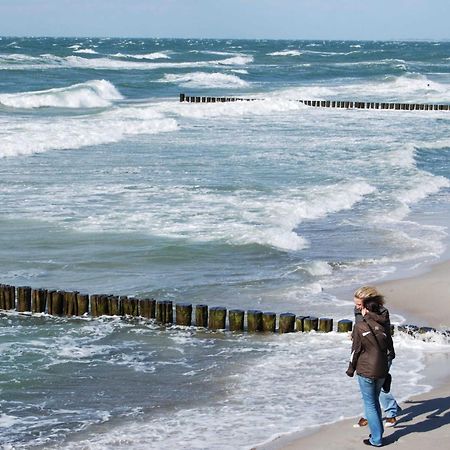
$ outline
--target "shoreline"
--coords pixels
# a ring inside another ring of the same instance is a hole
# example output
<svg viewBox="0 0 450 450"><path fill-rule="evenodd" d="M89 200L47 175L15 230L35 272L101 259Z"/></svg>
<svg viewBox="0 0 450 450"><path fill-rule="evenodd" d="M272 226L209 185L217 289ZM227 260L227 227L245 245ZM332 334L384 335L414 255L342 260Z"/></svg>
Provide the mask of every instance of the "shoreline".
<svg viewBox="0 0 450 450"><path fill-rule="evenodd" d="M391 428L385 428L384 439L384 446L395 445L407 445L410 450L418 450L430 445L437 449L447 448L450 437L450 352L439 354L425 354L424 382L432 387L429 391L414 396L400 403L403 411L396 426ZM450 260L445 260L429 266L424 272L417 275L374 283L386 297L386 305L392 314L400 314L411 324L422 326L429 326L439 329L450 329ZM283 435L269 442L255 446L254 450L299 450L307 448L318 450L360 449L365 447L361 441L369 435L368 427L352 428L356 418L343 418L336 422L317 426L300 432Z"/></svg>

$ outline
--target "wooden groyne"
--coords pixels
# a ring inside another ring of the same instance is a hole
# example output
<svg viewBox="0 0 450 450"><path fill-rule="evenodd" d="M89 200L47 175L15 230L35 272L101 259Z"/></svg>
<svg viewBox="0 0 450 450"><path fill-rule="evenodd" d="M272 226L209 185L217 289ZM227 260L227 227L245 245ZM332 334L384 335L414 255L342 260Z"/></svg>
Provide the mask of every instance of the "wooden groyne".
<svg viewBox="0 0 450 450"><path fill-rule="evenodd" d="M290 100L301 103L307 106L325 108L358 109L396 110L419 111L448 111L450 108L449 104L410 103L373 102L363 101L324 100ZM187 95L181 92L180 97L180 102L195 103L221 103L230 102L261 101L270 99L256 98L228 97L198 96Z"/></svg>
<svg viewBox="0 0 450 450"><path fill-rule="evenodd" d="M15 311L28 315L45 313L53 316L64 317L94 317L109 316L129 318L139 318L167 326L175 325L189 327L193 326L204 329L254 333L258 332L273 333L309 332L313 331L327 333L334 330L333 319L329 318L293 314L289 312L278 314L278 321L276 313L257 310L230 309L220 306L210 307L204 304L176 303L169 301L158 301L152 298L143 298L98 294L89 295L74 291L35 289L28 286L17 287L0 283L0 311ZM415 336L430 332L442 333L430 327L418 327L414 325L397 326L397 330ZM342 319L337 322L336 331L340 333L352 332L353 326L351 319ZM445 335L450 336L450 332L446 330Z"/></svg>

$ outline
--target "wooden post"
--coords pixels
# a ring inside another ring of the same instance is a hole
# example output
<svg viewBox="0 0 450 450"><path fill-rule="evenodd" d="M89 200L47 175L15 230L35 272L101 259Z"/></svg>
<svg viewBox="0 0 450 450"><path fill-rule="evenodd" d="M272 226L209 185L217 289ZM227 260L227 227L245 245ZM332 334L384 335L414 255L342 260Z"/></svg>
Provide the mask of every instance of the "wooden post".
<svg viewBox="0 0 450 450"><path fill-rule="evenodd" d="M89 313L89 295L87 294L83 294L77 293L77 315L82 316Z"/></svg>
<svg viewBox="0 0 450 450"><path fill-rule="evenodd" d="M49 315L53 315L53 294L57 291L52 290L48 290L47 293L46 300L47 308L47 312Z"/></svg>
<svg viewBox="0 0 450 450"><path fill-rule="evenodd" d="M5 303L5 297L6 285L2 284L0 284L0 310L6 310Z"/></svg>
<svg viewBox="0 0 450 450"><path fill-rule="evenodd" d="M333 319L329 318L320 318L319 321L318 331L327 333L332 331L333 327Z"/></svg>
<svg viewBox="0 0 450 450"><path fill-rule="evenodd" d="M192 322L192 304L184 303L180 303L176 304L176 325L185 326L191 326Z"/></svg>
<svg viewBox="0 0 450 450"><path fill-rule="evenodd" d="M91 296L91 315L94 317L99 317L105 315L109 315L109 300L107 295L100 295L96 294Z"/></svg>
<svg viewBox="0 0 450 450"><path fill-rule="evenodd" d="M305 333L306 332L313 331L313 330L316 331L318 330L318 318L309 316L311 317L305 317L303 324Z"/></svg>
<svg viewBox="0 0 450 450"><path fill-rule="evenodd" d="M223 307L211 307L209 310L209 329L214 330L225 329L226 315L227 310Z"/></svg>
<svg viewBox="0 0 450 450"><path fill-rule="evenodd" d="M244 319L245 311L238 309L234 309L229 311L229 325L230 331L235 331L240 332L244 331Z"/></svg>
<svg viewBox="0 0 450 450"><path fill-rule="evenodd" d="M152 319L155 318L155 314L156 300L152 299L141 299L139 302L139 306L140 316L148 319Z"/></svg>
<svg viewBox="0 0 450 450"><path fill-rule="evenodd" d="M27 286L23 286L25 287L18 287L17 290L17 311L20 312L26 312L31 311L31 287Z"/></svg>
<svg viewBox="0 0 450 450"><path fill-rule="evenodd" d="M294 331L295 325L295 314L291 313L281 313L279 317L279 333L289 333Z"/></svg>
<svg viewBox="0 0 450 450"><path fill-rule="evenodd" d="M201 305L196 305L195 310L195 322L197 327L201 327L206 328L208 324L208 307L209 306L200 304Z"/></svg>
<svg viewBox="0 0 450 450"><path fill-rule="evenodd" d="M157 301L156 304L156 321L159 323L164 323L165 317L165 308L164 301Z"/></svg>
<svg viewBox="0 0 450 450"><path fill-rule="evenodd" d="M337 331L340 332L350 332L352 331L353 323L351 320L347 319L343 319L339 321L338 320Z"/></svg>
<svg viewBox="0 0 450 450"><path fill-rule="evenodd" d="M164 314L164 323L167 324L173 324L173 305L172 301L168 301L168 300L164 302L164 309L165 313Z"/></svg>
<svg viewBox="0 0 450 450"><path fill-rule="evenodd" d="M123 314L126 316L138 317L139 316L138 305L138 301L136 298L132 297L125 297L127 298L122 301L123 309Z"/></svg>
<svg viewBox="0 0 450 450"><path fill-rule="evenodd" d="M59 316L63 315L64 310L63 305L64 292L62 291L51 291L51 313L49 314L55 315L59 315Z"/></svg>
<svg viewBox="0 0 450 450"><path fill-rule="evenodd" d="M297 316L296 319L296 331L299 332L303 332L304 330L304 320L309 316Z"/></svg>
<svg viewBox="0 0 450 450"><path fill-rule="evenodd" d="M122 316L123 312L121 306L120 298L117 296L113 296L113 295L108 297L109 309L109 314L112 316Z"/></svg>
<svg viewBox="0 0 450 450"><path fill-rule="evenodd" d="M185 95L184 93L180 93L180 102L184 102L185 100Z"/></svg>
<svg viewBox="0 0 450 450"><path fill-rule="evenodd" d="M276 313L274 312L263 312L262 317L262 331L265 332L270 332L274 333L276 330Z"/></svg>
<svg viewBox="0 0 450 450"><path fill-rule="evenodd" d="M72 316L77 315L77 301L76 297L78 292L65 292L64 295L64 315L68 316Z"/></svg>
<svg viewBox="0 0 450 450"><path fill-rule="evenodd" d="M32 312L35 313L45 313L46 308L46 304L47 292L45 289L33 289L32 292Z"/></svg>
<svg viewBox="0 0 450 450"><path fill-rule="evenodd" d="M258 310L248 310L247 313L247 331L251 333L252 332L262 331L262 311Z"/></svg>

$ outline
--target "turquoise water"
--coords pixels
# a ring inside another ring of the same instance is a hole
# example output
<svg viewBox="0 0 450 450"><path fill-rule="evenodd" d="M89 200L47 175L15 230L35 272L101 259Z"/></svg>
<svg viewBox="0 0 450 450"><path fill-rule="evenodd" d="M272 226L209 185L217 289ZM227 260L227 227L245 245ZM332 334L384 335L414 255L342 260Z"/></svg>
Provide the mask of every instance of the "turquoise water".
<svg viewBox="0 0 450 450"><path fill-rule="evenodd" d="M342 318L351 316L351 300L334 296L337 288L350 288L436 261L448 246L450 153L449 112L312 109L292 100L309 99L450 103L450 42L355 42L1 38L0 43L0 265L1 283L98 293L152 296L161 299ZM8 314L0 317L2 360L0 364L0 443L16 447L107 448L173 448L187 441L185 448L246 448L281 433L359 413L359 399L353 382L343 379L349 347L347 338L339 336L219 336L187 330L163 331L151 324L129 324L120 320L67 320L44 317L26 318ZM405 382L396 388L400 397L420 389L421 354L428 350L404 339L396 342L401 350L395 369ZM265 99L258 102L205 105L178 103L179 92L195 95L237 95ZM318 408L314 413L298 404L312 397ZM344 396L354 400L351 407L336 406ZM343 389L327 397L338 379ZM279 392L292 393L280 404ZM314 361L315 371L305 370Z"/></svg>

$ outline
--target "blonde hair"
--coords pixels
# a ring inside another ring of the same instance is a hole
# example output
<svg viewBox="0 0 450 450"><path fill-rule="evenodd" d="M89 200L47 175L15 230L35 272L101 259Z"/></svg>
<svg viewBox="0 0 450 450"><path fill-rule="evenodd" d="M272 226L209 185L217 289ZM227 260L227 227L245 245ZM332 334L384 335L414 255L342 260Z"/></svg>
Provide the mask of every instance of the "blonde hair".
<svg viewBox="0 0 450 450"><path fill-rule="evenodd" d="M384 304L384 297L375 287L371 286L365 286L358 288L354 293L354 297L364 301L369 299L374 300L378 302L380 306Z"/></svg>

